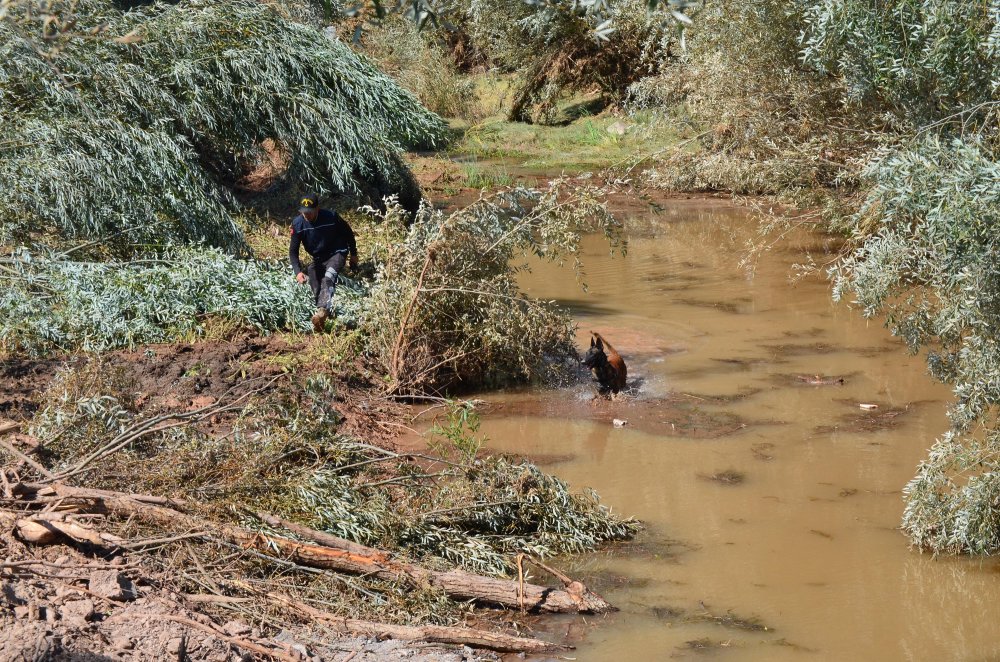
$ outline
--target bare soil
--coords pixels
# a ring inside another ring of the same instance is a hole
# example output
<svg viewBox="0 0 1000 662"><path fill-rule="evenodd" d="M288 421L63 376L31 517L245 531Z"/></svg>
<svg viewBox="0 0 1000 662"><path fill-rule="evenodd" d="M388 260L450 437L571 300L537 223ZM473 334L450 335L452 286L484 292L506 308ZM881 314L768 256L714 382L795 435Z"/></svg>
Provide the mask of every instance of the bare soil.
<svg viewBox="0 0 1000 662"><path fill-rule="evenodd" d="M198 612L197 605L183 595L174 592L146 568L131 564L125 556L109 560L85 555L74 548L59 545L32 548L32 559L44 563L42 575L15 568L3 577L0 598L0 660L10 662L156 662L175 659L179 662L242 662L267 659L262 653L248 649L248 643L302 662L327 662L350 660L366 662L389 659L410 659L419 662L461 662L465 660L498 660L496 654L429 645L344 636L305 624L264 636L260 624L250 623L240 615L239 604L232 605L232 618L212 620ZM103 575L118 576L135 590L132 594L110 597L105 583L97 583ZM10 537L4 542L21 545Z"/></svg>

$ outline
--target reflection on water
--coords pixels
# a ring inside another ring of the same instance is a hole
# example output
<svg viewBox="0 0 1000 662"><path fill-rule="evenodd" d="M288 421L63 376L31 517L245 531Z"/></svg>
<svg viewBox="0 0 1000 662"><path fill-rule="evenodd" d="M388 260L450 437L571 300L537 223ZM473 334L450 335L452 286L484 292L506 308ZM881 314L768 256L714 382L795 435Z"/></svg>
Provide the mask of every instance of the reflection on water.
<svg viewBox="0 0 1000 662"><path fill-rule="evenodd" d="M573 570L599 588L623 611L589 626L573 657L580 660L657 660L717 654L731 660L979 660L1000 657L1000 644L992 635L1000 608L993 596L1000 583L998 564L962 559L934 560L911 550L897 528L902 509L901 490L934 437L946 428L947 389L929 382L921 357L911 357L877 324L866 323L857 312L831 302L828 283L817 277L790 284L788 274L802 247L817 253L837 242L805 233L763 258L752 275L736 267L751 224L739 210L678 203L632 238L627 257L611 257L599 237L584 243L586 293L569 272L541 263L522 279L529 293L574 307L579 322L581 347L591 329L601 332L625 357L636 393L617 402L593 404L589 386L553 392L490 394L495 407L481 425L493 448L557 461L550 469L577 487L593 486L615 510L644 519L649 532L626 553L601 553L574 561ZM610 424L614 417L630 421L623 429ZM552 632L564 633L567 623L556 621Z"/></svg>

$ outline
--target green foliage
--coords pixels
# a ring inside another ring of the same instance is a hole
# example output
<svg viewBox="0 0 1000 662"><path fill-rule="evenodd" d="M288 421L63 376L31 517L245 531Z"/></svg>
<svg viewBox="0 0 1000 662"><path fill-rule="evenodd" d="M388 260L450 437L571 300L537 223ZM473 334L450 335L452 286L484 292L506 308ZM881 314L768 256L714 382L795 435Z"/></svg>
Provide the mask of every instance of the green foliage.
<svg viewBox="0 0 1000 662"><path fill-rule="evenodd" d="M467 463L474 461L479 451L486 442L486 438L476 436L480 426L480 420L474 404L467 401L462 403L450 402L447 423L443 424L436 422L429 430L431 440L428 445L431 451L443 458L450 459L457 455L459 459Z"/></svg>
<svg viewBox="0 0 1000 662"><path fill-rule="evenodd" d="M470 188L485 190L491 190L503 187L508 187L514 184L514 179L506 170L499 168L483 168L474 164L467 164L462 168L465 179L465 185Z"/></svg>
<svg viewBox="0 0 1000 662"><path fill-rule="evenodd" d="M904 494L907 501L902 523L903 529L918 547L940 553L1000 554L1000 518L997 513L997 505L1000 501L1000 463L997 458L1000 447L1000 432L994 426L983 435L964 435L954 430L948 432L934 443L926 460L921 463L915 476L905 488Z"/></svg>
<svg viewBox="0 0 1000 662"><path fill-rule="evenodd" d="M630 538L640 529L637 522L612 515L593 492L572 493L564 483L529 464L502 458L476 459L471 429L476 419L471 409L456 414L448 426L449 443L466 450L453 462L427 457L421 464L338 433L330 381L316 378L304 383L286 385L242 408L231 434L215 437L190 424L150 433L91 466L85 474L88 486L174 495L199 502L221 517L265 510L345 538L439 564L447 561L477 572L500 576L511 572L514 556L521 551L543 557L560 553L589 551L605 542ZM71 467L125 429L136 429L148 420L134 410L131 385L110 375L99 362L61 372L46 396L48 404L33 420L31 432L53 442L46 443L47 463L56 471Z"/></svg>
<svg viewBox="0 0 1000 662"><path fill-rule="evenodd" d="M621 96L629 84L655 70L661 58L668 57L674 34L667 23L669 15L652 14L647 11L647 3L637 0L615 0L611 2L576 2L557 0L546 2L527 3L522 0L472 0L465 6L462 26L472 42L493 61L510 71L519 71L523 81L514 96L510 110L510 120L546 122L552 119L555 103L564 92L595 87L612 96ZM614 38L600 39L599 35L613 25L616 31Z"/></svg>
<svg viewBox="0 0 1000 662"><path fill-rule="evenodd" d="M389 17L364 34L360 41L363 51L378 63L381 69L390 75L403 87L418 97L424 106L441 116L467 118L473 115L473 105L474 99L472 82L459 76L454 64L447 54L429 31L420 32L413 23L398 17Z"/></svg>
<svg viewBox="0 0 1000 662"><path fill-rule="evenodd" d="M516 283L517 259L526 253L561 262L576 255L582 231L602 229L612 242L618 242L620 226L607 211L600 191L566 180L556 180L545 192L518 188L494 194L449 215L424 205L404 240L391 247L378 270L361 327L368 338L368 350L385 370L395 391L406 393L440 392L451 388L497 385L551 376L562 360L574 355L570 317L547 303L522 295ZM384 224L402 225L401 210L395 206L382 215Z"/></svg>
<svg viewBox="0 0 1000 662"><path fill-rule="evenodd" d="M966 430L1000 401L1000 351L993 340L1000 336L1000 278L996 229L1000 221L1000 164L981 143L926 138L905 150L887 152L870 164L865 173L872 186L859 214L854 218L854 228L864 240L860 247L840 264L835 284L836 297L852 291L868 317L886 312L891 330L905 340L913 352L926 345L935 347L928 360L933 374L942 381L955 384L957 402L951 413L956 428Z"/></svg>
<svg viewBox="0 0 1000 662"><path fill-rule="evenodd" d="M660 108L667 110L665 121L682 127L690 137L687 149L665 151L650 172L649 182L656 187L686 190L725 190L751 194L791 192L844 184L851 172L846 163L857 155L860 141L859 121L843 112L839 83L802 63L798 39L805 26L803 13L795 3L777 0L748 3L738 0L719 0L707 4L690 31L687 50L681 57L665 60L656 74L634 84L630 90L630 105L633 109Z"/></svg>
<svg viewBox="0 0 1000 662"><path fill-rule="evenodd" d="M804 3L806 26L803 55L805 60L844 78L848 100L871 107L873 114L885 110L905 129L915 129L958 112L971 112L977 107L994 99L1000 80L1000 53L997 49L1000 37L1000 7L995 0L894 0L874 3L867 0L808 0Z"/></svg>
<svg viewBox="0 0 1000 662"><path fill-rule="evenodd" d="M1000 165L995 152L980 140L946 140L927 135L905 149L885 151L865 171L869 187L865 202L849 226L859 239L859 247L841 262L835 275L835 297L854 295L867 316L886 315L888 325L914 352L929 347L928 365L935 378L954 386L956 401L950 411L954 429L937 442L908 488L904 527L916 543L938 552L994 553L1000 551L1000 518L996 509L999 441L996 415L1000 401L1000 248L995 231L1000 223ZM971 432L978 422L986 431Z"/></svg>
<svg viewBox="0 0 1000 662"><path fill-rule="evenodd" d="M264 140L270 140L288 161L287 177L320 191L355 190L357 180L400 179L400 147L433 144L443 136L443 122L420 106L418 100L344 45L315 28L284 17L279 7L243 0L215 3L192 0L170 5L155 4L124 13L99 0L81 3L53 5L55 13L76 8L77 31L101 28L102 39L66 38L57 51L43 52L39 36L10 21L0 21L0 114L5 118L5 134L0 146L0 178L5 194L0 201L0 226L7 237L22 240L53 232L66 239L100 238L117 248L168 241L205 242L233 251L243 248L242 236L231 215L237 205L228 191L237 179L264 157Z"/></svg>
<svg viewBox="0 0 1000 662"><path fill-rule="evenodd" d="M82 262L33 254L21 248L2 266L9 272L0 299L0 346L7 351L49 352L55 350L100 350L173 340L199 333L208 318L227 318L262 331L309 328L309 317L314 308L308 288L294 283L286 266L233 258L216 249L194 248L175 248L141 261ZM347 287L337 292L339 306L351 298Z"/></svg>

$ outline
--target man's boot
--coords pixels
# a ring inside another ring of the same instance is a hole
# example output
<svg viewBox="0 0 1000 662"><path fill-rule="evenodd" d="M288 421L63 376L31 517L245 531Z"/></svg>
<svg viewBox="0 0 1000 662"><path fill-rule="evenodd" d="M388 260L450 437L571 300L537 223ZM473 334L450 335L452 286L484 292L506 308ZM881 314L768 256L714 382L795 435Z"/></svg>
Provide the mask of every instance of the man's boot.
<svg viewBox="0 0 1000 662"><path fill-rule="evenodd" d="M328 311L324 308L318 308L311 319L314 331L314 333L322 333L325 329L325 324L328 317Z"/></svg>

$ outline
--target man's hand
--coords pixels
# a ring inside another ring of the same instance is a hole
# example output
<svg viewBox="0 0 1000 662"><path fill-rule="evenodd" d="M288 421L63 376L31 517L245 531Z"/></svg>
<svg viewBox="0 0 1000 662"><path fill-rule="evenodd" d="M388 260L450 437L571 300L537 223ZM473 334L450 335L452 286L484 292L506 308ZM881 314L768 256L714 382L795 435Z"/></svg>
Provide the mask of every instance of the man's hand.
<svg viewBox="0 0 1000 662"><path fill-rule="evenodd" d="M307 278L305 273L303 272L298 272L300 273L296 274L295 279L299 284L303 284L306 282Z"/></svg>
<svg viewBox="0 0 1000 662"><path fill-rule="evenodd" d="M357 255L352 254L350 257L350 266L353 270L358 268L358 259Z"/></svg>

